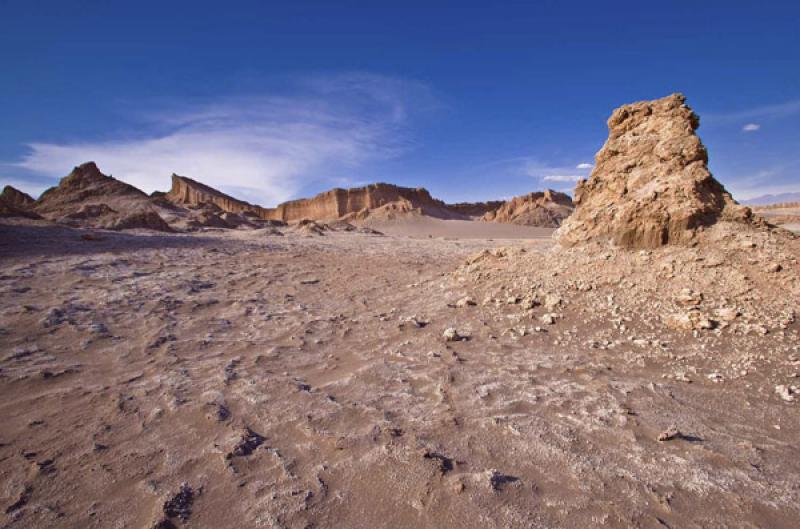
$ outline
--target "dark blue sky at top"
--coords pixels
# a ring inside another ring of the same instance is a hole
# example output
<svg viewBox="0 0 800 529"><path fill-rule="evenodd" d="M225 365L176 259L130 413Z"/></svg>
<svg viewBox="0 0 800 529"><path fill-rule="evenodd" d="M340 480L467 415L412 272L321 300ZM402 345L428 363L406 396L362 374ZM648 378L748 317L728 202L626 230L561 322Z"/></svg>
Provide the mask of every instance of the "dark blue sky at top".
<svg viewBox="0 0 800 529"><path fill-rule="evenodd" d="M0 0L0 184L11 183L36 193L88 157L96 160L104 171L142 187L166 187L171 172L183 172L264 203L323 190L334 185L354 185L378 180L425 187L446 200L491 199L549 187L568 190L605 140L607 115L620 104L682 92L701 117L700 136L709 148L713 173L741 198L768 192L800 191L800 2L471 2L382 4L378 2L186 2L32 1ZM208 110L225 108L223 115Z"/></svg>

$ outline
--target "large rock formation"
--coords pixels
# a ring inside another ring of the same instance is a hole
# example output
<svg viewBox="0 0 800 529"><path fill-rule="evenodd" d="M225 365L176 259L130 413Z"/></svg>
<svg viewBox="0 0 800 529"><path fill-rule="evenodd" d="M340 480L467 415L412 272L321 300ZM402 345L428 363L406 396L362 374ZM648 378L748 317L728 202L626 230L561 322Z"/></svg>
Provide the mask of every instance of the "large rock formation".
<svg viewBox="0 0 800 529"><path fill-rule="evenodd" d="M0 195L0 217L21 217L35 219L42 218L31 210L35 200L29 195L7 184Z"/></svg>
<svg viewBox="0 0 800 529"><path fill-rule="evenodd" d="M752 221L752 211L737 204L718 181L713 178L707 166L707 151L694 131L699 127L699 118L686 104L683 94L674 94L664 98L622 106L614 111L608 121L609 137L595 158L595 167L589 179L580 181L575 190L576 211L563 224L556 235L562 245L569 246L588 241L609 241L618 246L634 248L650 248L670 244L678 244L690 242L698 231L721 220Z"/></svg>
<svg viewBox="0 0 800 529"><path fill-rule="evenodd" d="M573 212L573 204L569 195L551 190L546 190L542 192L535 192L513 198L503 203L496 209L485 214L481 220L530 226L551 227L558 227Z"/></svg>
<svg viewBox="0 0 800 529"><path fill-rule="evenodd" d="M176 205L189 206L200 206L212 204L224 212L235 213L253 212L262 217L264 208L234 198L211 187L190 178L173 174L171 178L172 184L171 190L162 197Z"/></svg>
<svg viewBox="0 0 800 529"><path fill-rule="evenodd" d="M136 188L102 173L94 162L87 162L77 167L56 186L46 190L33 205L33 210L46 218L84 227L119 229L142 228L169 231L169 227L159 215L148 196Z"/></svg>
<svg viewBox="0 0 800 529"><path fill-rule="evenodd" d="M446 204L448 208L456 213L472 219L479 219L503 206L506 202L502 200L496 200L498 201L478 202L474 203L468 202L450 204Z"/></svg>
<svg viewBox="0 0 800 529"><path fill-rule="evenodd" d="M346 217L362 220L374 214L376 210L392 210L402 214L420 214L440 218L464 218L460 215L449 209L444 202L432 198L428 191L422 188L408 188L382 183L378 183L358 188L345 189L337 188L319 194L312 198L289 201L270 209L264 209L264 218L288 221L304 219L326 220Z"/></svg>

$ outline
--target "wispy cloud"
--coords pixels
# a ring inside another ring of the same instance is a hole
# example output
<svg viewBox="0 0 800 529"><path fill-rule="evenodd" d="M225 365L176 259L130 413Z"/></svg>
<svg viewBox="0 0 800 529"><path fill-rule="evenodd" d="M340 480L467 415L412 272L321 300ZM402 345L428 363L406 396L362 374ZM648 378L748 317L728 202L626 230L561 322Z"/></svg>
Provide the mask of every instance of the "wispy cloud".
<svg viewBox="0 0 800 529"><path fill-rule="evenodd" d="M721 113L716 113L704 114L702 118L702 122L708 124L730 124L745 121L749 121L757 119L765 120L769 120L785 118L800 113L800 98L782 103L759 106L741 110Z"/></svg>
<svg viewBox="0 0 800 529"><path fill-rule="evenodd" d="M746 200L767 194L775 194L800 192L800 185L792 180L787 180L784 176L796 173L800 167L800 159L790 159L771 166L737 175L730 175L725 178L725 186L737 200Z"/></svg>
<svg viewBox="0 0 800 529"><path fill-rule="evenodd" d="M558 182L576 182L584 177L580 175L546 175L541 178L545 181Z"/></svg>
<svg viewBox="0 0 800 529"><path fill-rule="evenodd" d="M73 143L29 143L30 151L17 165L39 175L54 177L65 174L73 166L88 160L95 160L101 169L148 192L167 187L170 172L190 176L253 201L269 205L291 198L310 181L340 181L365 163L398 156L412 147L409 131L411 110L432 103L435 99L425 85L411 81L366 74L311 77L297 80L285 92L245 97L227 97L201 103L149 108L137 117L149 133L138 135L135 139L121 138Z"/></svg>
<svg viewBox="0 0 800 529"><path fill-rule="evenodd" d="M591 164L581 163L576 165L562 166L556 166L549 164L543 163L535 159L527 159L523 164L525 173L529 176L537 179L543 182L571 183L587 177L589 171L592 167Z"/></svg>
<svg viewBox="0 0 800 529"><path fill-rule="evenodd" d="M753 132L757 131L762 127L758 124L754 123L748 123L743 126L742 129L743 132Z"/></svg>

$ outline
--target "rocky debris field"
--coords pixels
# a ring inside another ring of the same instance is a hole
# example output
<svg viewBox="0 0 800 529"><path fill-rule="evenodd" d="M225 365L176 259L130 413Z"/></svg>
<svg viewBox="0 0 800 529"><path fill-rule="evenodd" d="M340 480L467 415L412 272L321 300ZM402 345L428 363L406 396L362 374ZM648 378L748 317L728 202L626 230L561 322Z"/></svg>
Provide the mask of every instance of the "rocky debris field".
<svg viewBox="0 0 800 529"><path fill-rule="evenodd" d="M592 252L554 249L551 241L409 239L313 226L175 234L117 233L5 224L0 229L0 528L332 527L491 527L794 528L800 514L799 399L798 244L768 230L743 235L723 227L705 232L715 251L670 247L640 251L601 247Z"/></svg>

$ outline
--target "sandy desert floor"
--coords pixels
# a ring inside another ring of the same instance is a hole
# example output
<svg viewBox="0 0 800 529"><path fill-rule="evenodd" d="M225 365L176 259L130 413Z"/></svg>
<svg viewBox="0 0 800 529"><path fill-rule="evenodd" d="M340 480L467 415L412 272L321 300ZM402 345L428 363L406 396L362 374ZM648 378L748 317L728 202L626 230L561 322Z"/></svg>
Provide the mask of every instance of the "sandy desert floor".
<svg viewBox="0 0 800 529"><path fill-rule="evenodd" d="M800 408L775 396L774 386L796 377L800 367L794 321L783 334L754 342L746 372L731 361L714 364L693 337L665 336L671 352L630 344L599 348L579 338L587 333L566 310L562 321L543 329L509 333L522 316L516 303L484 305L472 285L453 274L471 254L498 246L544 253L552 243L546 238L509 240L417 238L334 232L317 237L256 231L168 235L101 233L83 239L84 232L63 228L0 224L0 528L404 528L487 527L796 528L800 517ZM445 342L443 332L452 326L469 339ZM681 358L682 376L675 378L676 356L684 347L694 353ZM713 341L714 353L725 357L726 341ZM472 294L475 305L457 302Z"/></svg>

